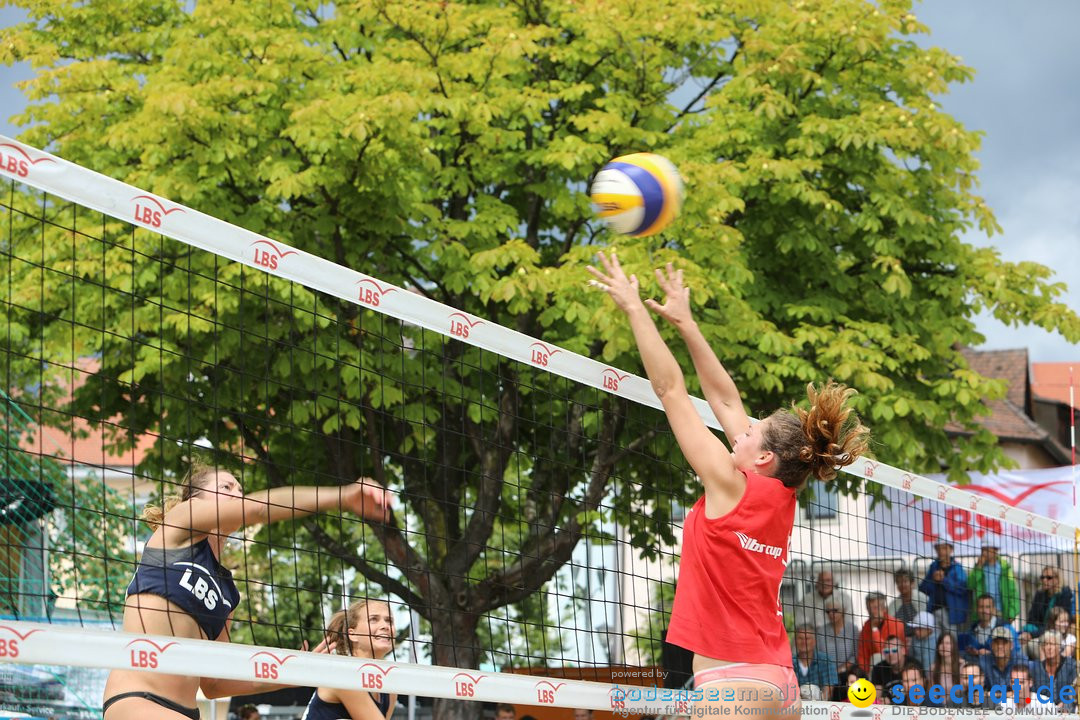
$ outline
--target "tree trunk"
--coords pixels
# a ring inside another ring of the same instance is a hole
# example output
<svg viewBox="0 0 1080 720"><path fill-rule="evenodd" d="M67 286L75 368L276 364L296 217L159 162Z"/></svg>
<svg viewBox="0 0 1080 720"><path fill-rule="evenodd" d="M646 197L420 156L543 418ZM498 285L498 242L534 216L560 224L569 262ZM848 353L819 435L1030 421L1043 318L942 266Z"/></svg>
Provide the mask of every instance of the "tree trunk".
<svg viewBox="0 0 1080 720"><path fill-rule="evenodd" d="M437 612L431 621L433 644L432 654L434 664L442 666L476 669L482 658L482 652L477 635L479 615L462 611L454 612L447 610ZM482 706L479 702L463 700L435 698L433 710L433 720L479 720L482 716Z"/></svg>

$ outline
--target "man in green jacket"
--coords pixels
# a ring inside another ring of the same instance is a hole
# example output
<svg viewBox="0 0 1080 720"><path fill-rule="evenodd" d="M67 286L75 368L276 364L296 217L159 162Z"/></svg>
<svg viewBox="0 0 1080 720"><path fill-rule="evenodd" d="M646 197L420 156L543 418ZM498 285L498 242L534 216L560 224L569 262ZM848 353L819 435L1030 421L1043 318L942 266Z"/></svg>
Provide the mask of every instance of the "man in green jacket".
<svg viewBox="0 0 1080 720"><path fill-rule="evenodd" d="M985 593L994 598L998 616L1011 623L1019 613L1019 592L1014 573L1007 560L1000 557L998 547L994 545L983 545L979 559L968 576L968 586L975 598Z"/></svg>

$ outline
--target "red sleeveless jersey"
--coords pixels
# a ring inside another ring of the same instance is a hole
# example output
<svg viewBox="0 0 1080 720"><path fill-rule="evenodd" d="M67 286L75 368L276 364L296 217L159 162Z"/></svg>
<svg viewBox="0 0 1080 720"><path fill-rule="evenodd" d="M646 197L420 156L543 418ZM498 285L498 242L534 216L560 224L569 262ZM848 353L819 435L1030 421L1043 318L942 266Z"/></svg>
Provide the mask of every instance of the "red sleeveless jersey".
<svg viewBox="0 0 1080 720"><path fill-rule="evenodd" d="M735 662L764 663L792 667L792 654L784 624L779 598L782 577L789 561L790 541L796 505L796 490L784 486L779 480L752 473L746 473L746 492L733 510L720 518L710 519L705 516L705 497L700 498L686 515L678 582L666 641L707 657Z"/></svg>

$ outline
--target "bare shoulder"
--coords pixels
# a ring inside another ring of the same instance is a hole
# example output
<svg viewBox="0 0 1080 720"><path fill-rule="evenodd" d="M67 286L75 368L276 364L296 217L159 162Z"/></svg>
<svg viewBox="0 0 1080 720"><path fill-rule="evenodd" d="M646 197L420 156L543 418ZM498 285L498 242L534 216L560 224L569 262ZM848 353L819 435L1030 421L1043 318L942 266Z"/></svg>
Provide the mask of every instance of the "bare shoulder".
<svg viewBox="0 0 1080 720"><path fill-rule="evenodd" d="M734 510L745 495L748 481L746 475L733 467L730 472L725 472L721 482L704 482L705 509L706 517L710 519L720 518Z"/></svg>

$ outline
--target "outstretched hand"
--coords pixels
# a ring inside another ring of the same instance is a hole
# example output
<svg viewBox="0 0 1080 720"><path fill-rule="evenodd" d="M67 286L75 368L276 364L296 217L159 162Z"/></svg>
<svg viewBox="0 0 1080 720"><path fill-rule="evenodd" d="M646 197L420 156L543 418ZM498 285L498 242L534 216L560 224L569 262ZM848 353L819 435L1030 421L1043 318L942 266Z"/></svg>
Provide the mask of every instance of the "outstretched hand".
<svg viewBox="0 0 1080 720"><path fill-rule="evenodd" d="M393 504L393 495L387 490L370 478L363 477L359 479L345 490L346 494L342 504L343 509L348 510L363 518L374 521L385 522L389 520Z"/></svg>
<svg viewBox="0 0 1080 720"><path fill-rule="evenodd" d="M309 650L309 644L307 640L303 641L300 650L319 654L333 654L336 647L336 642L331 642L326 637L313 648Z"/></svg>
<svg viewBox="0 0 1080 720"><path fill-rule="evenodd" d="M646 306L677 327L682 327L693 323L689 300L690 289L683 286L683 270L675 270L671 262L666 264L666 273L659 268L654 271L659 284L665 294L663 305L650 298L644 301Z"/></svg>
<svg viewBox="0 0 1080 720"><path fill-rule="evenodd" d="M628 277L622 269L617 257L616 251L612 249L610 260L603 252L599 252L597 256L603 267L603 272L592 266L586 267L593 277L589 284L608 293L620 309L627 312L642 305L639 294L639 284L635 274Z"/></svg>

